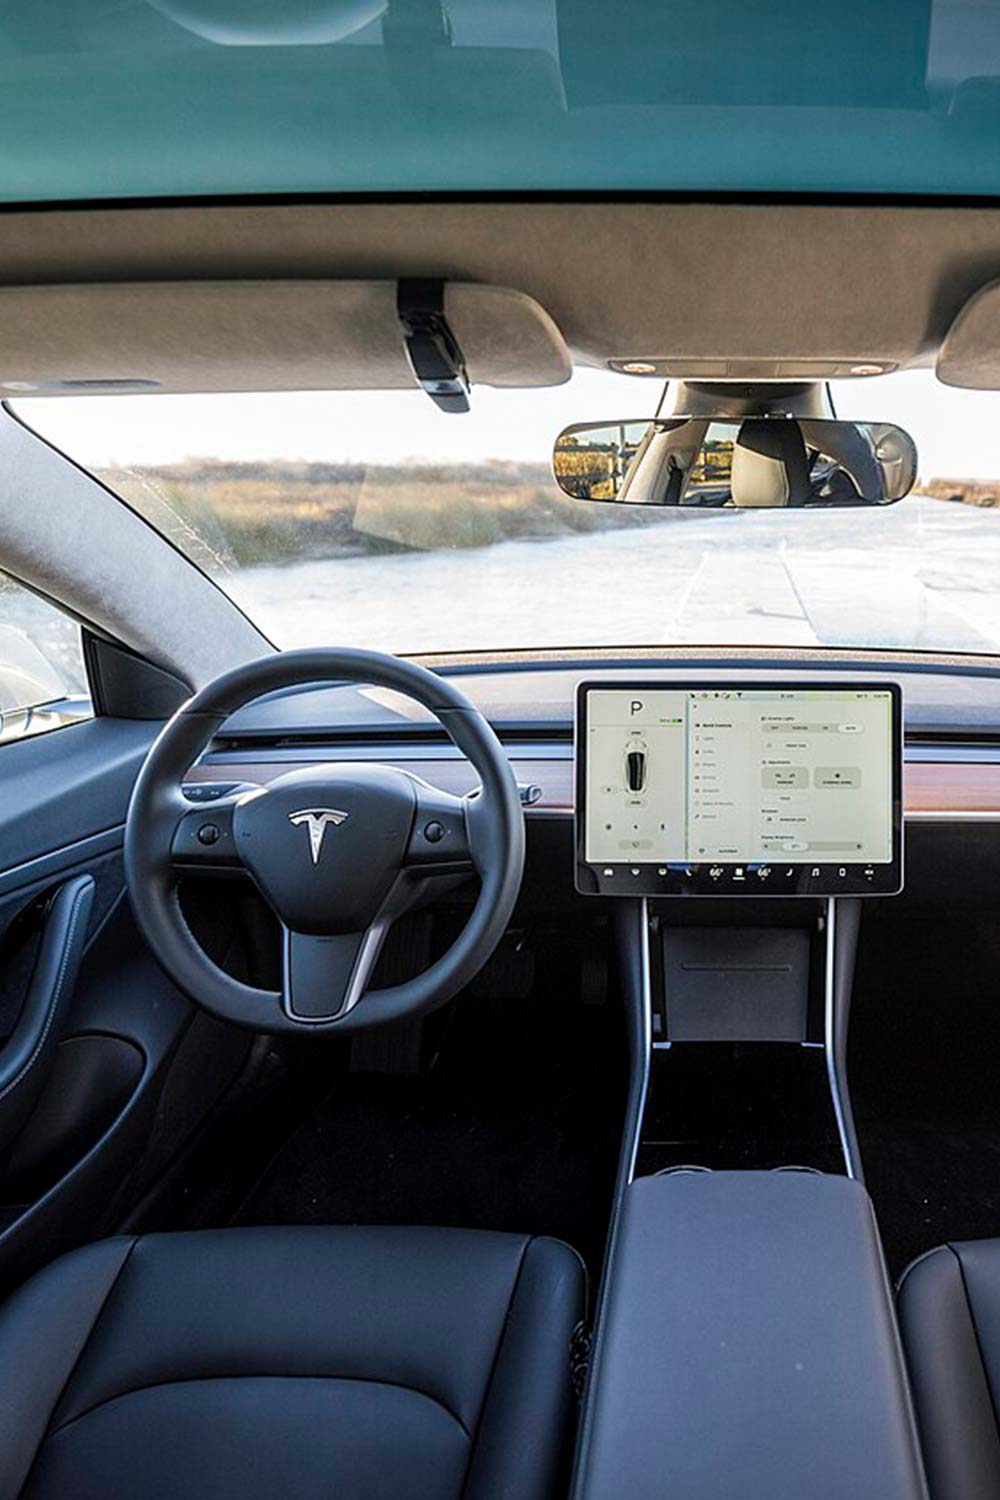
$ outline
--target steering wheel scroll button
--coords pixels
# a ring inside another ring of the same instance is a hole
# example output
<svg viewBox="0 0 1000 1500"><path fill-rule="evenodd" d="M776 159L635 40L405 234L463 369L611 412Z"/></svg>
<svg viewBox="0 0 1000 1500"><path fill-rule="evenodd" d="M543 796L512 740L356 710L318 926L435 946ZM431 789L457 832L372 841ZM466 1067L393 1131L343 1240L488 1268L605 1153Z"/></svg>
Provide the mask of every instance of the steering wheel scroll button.
<svg viewBox="0 0 1000 1500"><path fill-rule="evenodd" d="M171 848L171 857L179 866L220 870L237 863L232 827L233 806L215 801L210 813L204 808L193 809L181 816L174 833Z"/></svg>
<svg viewBox="0 0 1000 1500"><path fill-rule="evenodd" d="M407 859L407 866L421 874L445 874L473 863L466 818L467 802L422 782L416 781L417 807L413 836L410 841Z"/></svg>

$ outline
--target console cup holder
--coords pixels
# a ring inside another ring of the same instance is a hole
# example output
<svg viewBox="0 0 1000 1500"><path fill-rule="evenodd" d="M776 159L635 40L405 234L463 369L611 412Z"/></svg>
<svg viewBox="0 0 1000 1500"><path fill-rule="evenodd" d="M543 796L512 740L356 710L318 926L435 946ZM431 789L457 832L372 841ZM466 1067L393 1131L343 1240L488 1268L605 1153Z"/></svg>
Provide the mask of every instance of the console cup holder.
<svg viewBox="0 0 1000 1500"><path fill-rule="evenodd" d="M693 1164L679 1164L662 1168L653 1175L658 1177L676 1175L710 1173L715 1169L703 1165Z"/></svg>

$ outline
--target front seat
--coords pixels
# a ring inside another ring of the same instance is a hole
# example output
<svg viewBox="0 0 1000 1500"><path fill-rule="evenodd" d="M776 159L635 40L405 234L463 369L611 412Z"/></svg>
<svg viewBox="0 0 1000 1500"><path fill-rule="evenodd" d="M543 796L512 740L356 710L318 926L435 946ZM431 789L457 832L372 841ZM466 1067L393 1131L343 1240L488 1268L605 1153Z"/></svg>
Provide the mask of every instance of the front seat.
<svg viewBox="0 0 1000 1500"><path fill-rule="evenodd" d="M804 505L810 496L809 463L801 430L797 422L777 419L750 418L743 420L733 446L730 477L731 502L735 507L764 508Z"/></svg>
<svg viewBox="0 0 1000 1500"><path fill-rule="evenodd" d="M55 1262L20 1289L0 1312L0 1500L363 1500L547 1500L559 1480L571 1405L570 1342L584 1308L585 1273L577 1255L558 1241L496 1233L432 1228L307 1227L238 1229L116 1238L92 1244Z"/></svg>
<svg viewBox="0 0 1000 1500"><path fill-rule="evenodd" d="M907 1360L932 1500L995 1500L1000 1491L1000 1239L949 1244L928 1253L912 1264L901 1280L898 1304L900 1328Z"/></svg>

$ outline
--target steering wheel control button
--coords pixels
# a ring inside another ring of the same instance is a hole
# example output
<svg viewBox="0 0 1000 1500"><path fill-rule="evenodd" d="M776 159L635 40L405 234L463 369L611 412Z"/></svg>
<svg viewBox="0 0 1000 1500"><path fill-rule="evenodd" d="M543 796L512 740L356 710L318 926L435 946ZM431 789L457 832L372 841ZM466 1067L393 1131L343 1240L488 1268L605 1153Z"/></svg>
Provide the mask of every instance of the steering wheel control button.
<svg viewBox="0 0 1000 1500"><path fill-rule="evenodd" d="M203 808L192 809L180 818L174 833L171 848L171 857L181 865L194 869L210 870L230 866L236 863L234 843L232 833L232 804L217 802L210 810Z"/></svg>
<svg viewBox="0 0 1000 1500"><path fill-rule="evenodd" d="M457 873L471 863L470 836L466 818L476 816L481 804L478 794L461 800L426 785L418 793L415 821L407 856L407 866L429 873Z"/></svg>
<svg viewBox="0 0 1000 1500"><path fill-rule="evenodd" d="M239 784L234 782L205 782L201 783L183 783L182 792L186 800L197 803L213 802L227 796L236 791Z"/></svg>

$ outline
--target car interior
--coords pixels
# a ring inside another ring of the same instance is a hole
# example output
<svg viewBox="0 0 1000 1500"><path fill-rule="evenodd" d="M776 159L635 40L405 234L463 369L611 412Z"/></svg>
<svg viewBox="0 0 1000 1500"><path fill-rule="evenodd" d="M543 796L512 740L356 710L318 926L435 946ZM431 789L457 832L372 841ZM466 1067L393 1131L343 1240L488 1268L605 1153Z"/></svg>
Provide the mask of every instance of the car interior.
<svg viewBox="0 0 1000 1500"><path fill-rule="evenodd" d="M0 1500L259 1500L986 1500L1000 1489L1000 520L1000 176L996 151L1000 18L969 0L737 5L576 0L43 0L0 20L0 1229Z"/></svg>

